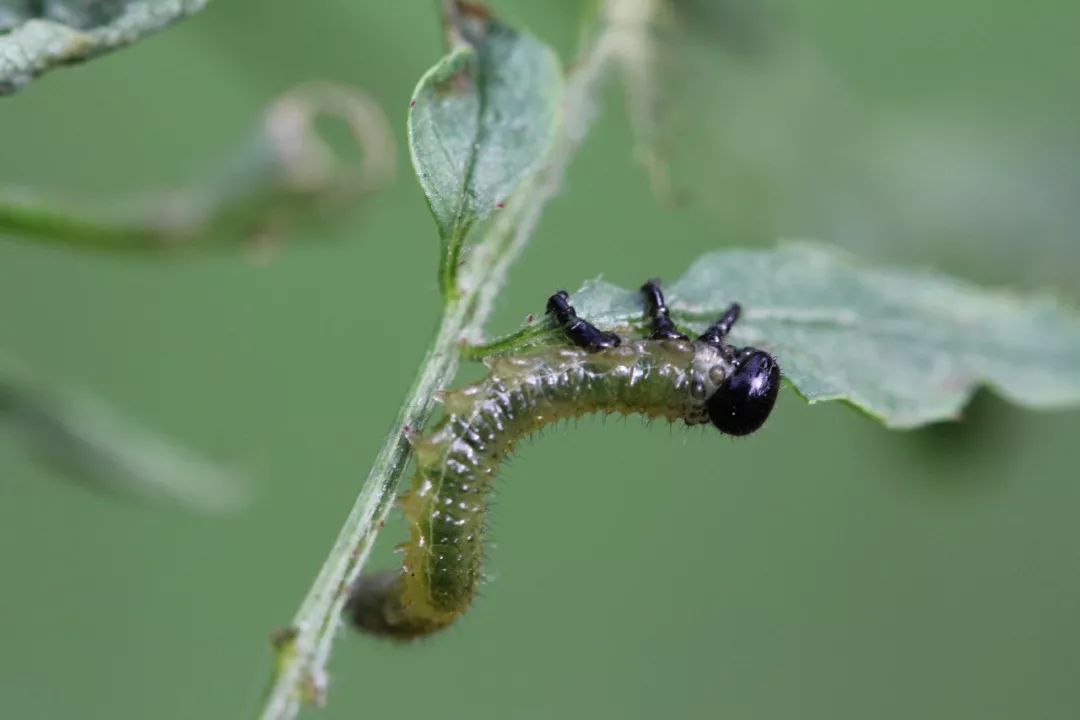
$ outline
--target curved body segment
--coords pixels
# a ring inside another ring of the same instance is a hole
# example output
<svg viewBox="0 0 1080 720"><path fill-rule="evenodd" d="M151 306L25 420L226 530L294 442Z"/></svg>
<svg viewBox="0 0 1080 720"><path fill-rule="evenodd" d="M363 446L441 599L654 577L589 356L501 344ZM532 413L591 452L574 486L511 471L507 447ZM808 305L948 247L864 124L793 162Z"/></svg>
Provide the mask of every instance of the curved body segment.
<svg viewBox="0 0 1080 720"><path fill-rule="evenodd" d="M719 427L710 401L740 372L739 353L729 346L701 339L692 342L664 325L665 337L625 342L570 315L563 321L572 342L579 333L585 347L558 347L520 356L498 358L489 363L489 374L478 383L444 394L446 415L430 434L415 442L416 469L411 489L400 498L410 529L402 570L365 576L354 586L348 608L354 624L364 631L401 639L424 636L445 627L469 607L482 576L487 497L500 464L520 439L557 420L600 412L659 417L692 425L714 422Z"/></svg>

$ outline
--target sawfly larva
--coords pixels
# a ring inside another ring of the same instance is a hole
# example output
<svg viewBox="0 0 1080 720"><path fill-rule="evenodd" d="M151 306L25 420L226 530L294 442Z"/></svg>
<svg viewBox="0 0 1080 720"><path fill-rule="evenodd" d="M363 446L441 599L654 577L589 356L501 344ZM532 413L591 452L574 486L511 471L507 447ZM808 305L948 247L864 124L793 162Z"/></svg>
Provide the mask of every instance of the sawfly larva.
<svg viewBox="0 0 1080 720"><path fill-rule="evenodd" d="M412 535L404 547L404 569L362 576L352 589L346 612L362 631L403 640L422 637L446 627L469 607L481 578L487 496L499 466L521 438L550 423L595 412L636 414L694 425L710 423L725 434L742 436L756 431L771 413L780 385L780 366L770 354L753 348L736 348L724 341L741 310L735 303L695 341L680 333L671 319L657 281L648 281L642 288L650 330L648 339L622 341L618 335L600 330L577 315L565 291L550 297L546 310L562 328L571 345L492 360L487 378L443 396L447 416L428 434L415 442L416 471L411 489L400 498Z"/></svg>

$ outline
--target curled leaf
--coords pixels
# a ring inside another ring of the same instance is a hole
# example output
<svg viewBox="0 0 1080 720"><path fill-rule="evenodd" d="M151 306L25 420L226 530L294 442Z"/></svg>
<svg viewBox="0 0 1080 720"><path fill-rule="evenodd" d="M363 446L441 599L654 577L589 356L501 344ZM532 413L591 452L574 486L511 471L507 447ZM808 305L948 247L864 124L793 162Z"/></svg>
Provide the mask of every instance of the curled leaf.
<svg viewBox="0 0 1080 720"><path fill-rule="evenodd" d="M395 153L393 136L382 109L364 92L353 87L323 82L304 84L281 95L266 109L262 121L228 161L211 176L186 188L119 202L88 199L73 202L15 188L0 189L0 232L26 239L88 249L125 252L175 251L278 239L299 222L327 217L350 208L390 182L394 173ZM359 166L344 162L319 134L315 122L324 118L343 122L363 154Z"/></svg>

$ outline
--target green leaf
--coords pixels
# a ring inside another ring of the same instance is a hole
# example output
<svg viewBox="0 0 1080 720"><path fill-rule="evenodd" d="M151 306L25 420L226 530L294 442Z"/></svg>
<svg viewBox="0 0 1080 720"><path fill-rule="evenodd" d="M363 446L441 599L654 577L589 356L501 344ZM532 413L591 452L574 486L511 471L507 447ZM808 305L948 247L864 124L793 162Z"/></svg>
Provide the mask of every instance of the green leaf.
<svg viewBox="0 0 1080 720"><path fill-rule="evenodd" d="M742 304L744 314L730 337L735 344L756 346L776 354L788 382L810 402L843 400L894 428L909 428L956 417L979 385L988 385L1010 401L1036 410L1080 405L1080 316L1047 296L1024 297L1010 292L987 290L937 273L862 267L837 251L818 245L799 243L772 250L725 250L700 257L681 279L664 287L674 317L684 327L700 333L733 301ZM637 291L620 288L602 281L590 281L572 298L579 314L603 328L642 328L642 305ZM507 352L560 341L558 330L542 323L487 347L487 353Z"/></svg>
<svg viewBox="0 0 1080 720"><path fill-rule="evenodd" d="M208 0L4 0L0 10L0 94L12 93L42 73L57 66L81 61L129 44L203 8Z"/></svg>
<svg viewBox="0 0 1080 720"><path fill-rule="evenodd" d="M196 512L215 513L234 511L246 503L247 487L243 480L227 470L207 461L122 417L101 403L83 395L46 389L0 355L0 431L7 430L45 467L61 478L82 484L93 490L158 502L167 502Z"/></svg>
<svg viewBox="0 0 1080 720"><path fill-rule="evenodd" d="M452 293L461 246L470 228L497 209L537 167L550 146L557 124L564 82L558 61L552 50L527 33L517 31L485 15L465 14L456 28L462 42L421 78L414 92L408 119L408 134L413 165L443 240L443 290Z"/></svg>

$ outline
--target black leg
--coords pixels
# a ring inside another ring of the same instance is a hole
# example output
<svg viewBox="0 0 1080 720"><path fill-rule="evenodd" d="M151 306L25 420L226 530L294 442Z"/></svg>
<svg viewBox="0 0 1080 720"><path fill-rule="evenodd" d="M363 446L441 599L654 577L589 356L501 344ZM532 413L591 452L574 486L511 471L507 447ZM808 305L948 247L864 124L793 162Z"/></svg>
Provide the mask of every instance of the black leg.
<svg viewBox="0 0 1080 720"><path fill-rule="evenodd" d="M564 291L559 291L550 297L547 304L547 311L563 329L568 339L575 345L590 351L595 351L618 346L621 342L619 337L613 333L601 331L590 323L578 317L574 308L570 305L568 294Z"/></svg>
<svg viewBox="0 0 1080 720"><path fill-rule="evenodd" d="M646 313L651 323L650 339L658 339L687 340L687 336L679 332L674 323L671 319L658 280L653 279L646 282L641 289L645 299Z"/></svg>
<svg viewBox="0 0 1080 720"><path fill-rule="evenodd" d="M706 330L698 339L700 341L720 349L724 347L724 339L738 319L741 311L740 306L736 303L732 303L720 319Z"/></svg>

